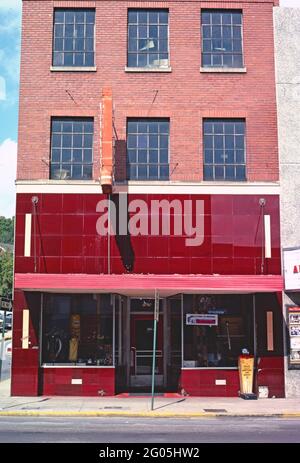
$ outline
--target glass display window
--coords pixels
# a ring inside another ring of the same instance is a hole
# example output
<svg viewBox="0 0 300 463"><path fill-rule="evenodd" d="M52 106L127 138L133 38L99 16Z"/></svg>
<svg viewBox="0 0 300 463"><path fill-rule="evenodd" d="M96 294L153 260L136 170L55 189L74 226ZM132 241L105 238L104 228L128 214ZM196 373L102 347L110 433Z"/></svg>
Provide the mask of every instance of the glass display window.
<svg viewBox="0 0 300 463"><path fill-rule="evenodd" d="M54 365L113 366L113 321L114 311L111 294L97 295L84 294L74 295L46 294L44 297L44 304L42 316L42 364L47 365Z"/></svg>
<svg viewBox="0 0 300 463"><path fill-rule="evenodd" d="M253 353L253 319L252 302L248 295L183 295L183 328L184 338L183 367L188 368L200 367L205 368L238 368L238 357L245 350L250 353Z"/></svg>

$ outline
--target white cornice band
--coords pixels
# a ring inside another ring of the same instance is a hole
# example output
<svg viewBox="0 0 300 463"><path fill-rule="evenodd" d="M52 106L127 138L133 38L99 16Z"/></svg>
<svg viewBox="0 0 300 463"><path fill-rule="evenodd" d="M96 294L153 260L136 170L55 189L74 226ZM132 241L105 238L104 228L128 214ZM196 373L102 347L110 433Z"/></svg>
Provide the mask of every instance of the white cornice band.
<svg viewBox="0 0 300 463"><path fill-rule="evenodd" d="M276 195L280 194L280 187L279 183L261 183L257 182L253 183L217 183L205 182L200 183L178 182L129 182L126 184L115 184L113 188L113 193L146 194L211 194L234 195L254 195L258 194L269 195ZM30 181L20 180L16 182L16 190L17 194L21 193L62 194L102 194L100 182L92 181Z"/></svg>

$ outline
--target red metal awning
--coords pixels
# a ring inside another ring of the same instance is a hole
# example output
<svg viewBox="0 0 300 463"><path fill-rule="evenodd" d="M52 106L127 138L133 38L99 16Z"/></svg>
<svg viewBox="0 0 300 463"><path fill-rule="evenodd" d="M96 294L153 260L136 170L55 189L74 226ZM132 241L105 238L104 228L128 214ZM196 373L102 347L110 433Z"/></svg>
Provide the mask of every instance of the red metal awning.
<svg viewBox="0 0 300 463"><path fill-rule="evenodd" d="M134 295L138 296L153 295L156 288L162 296L168 296L179 293L245 293L274 292L283 290L283 279L281 275L202 275L196 274L182 275L176 274L172 275L136 274L107 275L107 274L92 275L86 274L15 274L15 288L27 291L64 292L69 292L99 293L110 292L133 296Z"/></svg>

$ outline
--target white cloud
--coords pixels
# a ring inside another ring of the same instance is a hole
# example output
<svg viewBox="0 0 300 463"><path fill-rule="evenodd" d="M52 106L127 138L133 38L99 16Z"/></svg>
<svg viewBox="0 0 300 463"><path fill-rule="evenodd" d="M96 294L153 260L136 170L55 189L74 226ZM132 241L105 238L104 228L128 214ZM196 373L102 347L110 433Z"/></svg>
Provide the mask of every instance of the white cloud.
<svg viewBox="0 0 300 463"><path fill-rule="evenodd" d="M10 86L17 87L18 89L20 64L19 45L15 46L12 46L10 50L0 49L0 70L2 75L6 82L6 87Z"/></svg>
<svg viewBox="0 0 300 463"><path fill-rule="evenodd" d="M296 7L300 8L300 0L280 0L280 6L285 7Z"/></svg>
<svg viewBox="0 0 300 463"><path fill-rule="evenodd" d="M0 10L7 10L12 9L16 10L17 9L21 9L22 1L23 0L1 0L0 6Z"/></svg>
<svg viewBox="0 0 300 463"><path fill-rule="evenodd" d="M15 214L15 183L16 174L17 152L17 143L10 139L6 139L0 146L0 216L11 217Z"/></svg>
<svg viewBox="0 0 300 463"><path fill-rule="evenodd" d="M5 101L6 99L6 83L5 79L1 76L0 77L0 101Z"/></svg>
<svg viewBox="0 0 300 463"><path fill-rule="evenodd" d="M0 99L2 107L9 105L10 106L15 104L18 98L19 71L20 53L20 40L21 18L21 9L16 8L19 4L19 2L0 0L0 81ZM5 87L3 87L3 81L1 79L5 79ZM4 99L4 90L6 90Z"/></svg>
<svg viewBox="0 0 300 463"><path fill-rule="evenodd" d="M5 51L0 49L0 56L2 72L7 76L11 83L15 83L19 81L20 53L18 44L17 46L13 47L9 50Z"/></svg>

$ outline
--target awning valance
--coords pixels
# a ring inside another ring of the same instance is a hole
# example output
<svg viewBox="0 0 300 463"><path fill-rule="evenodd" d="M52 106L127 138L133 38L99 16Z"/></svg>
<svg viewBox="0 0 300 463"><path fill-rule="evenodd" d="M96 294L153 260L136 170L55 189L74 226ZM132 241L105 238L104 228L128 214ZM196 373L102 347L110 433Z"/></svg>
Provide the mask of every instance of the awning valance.
<svg viewBox="0 0 300 463"><path fill-rule="evenodd" d="M115 274L111 275L103 274L94 275L84 274L18 274L15 274L15 289L20 289L26 291L63 292L71 293L75 292L92 293L105 293L109 292L132 296L152 296L157 289L162 296L168 296L180 293L244 293L275 292L283 290L283 279L281 275L204 275L194 274L184 275L124 274L119 275Z"/></svg>

